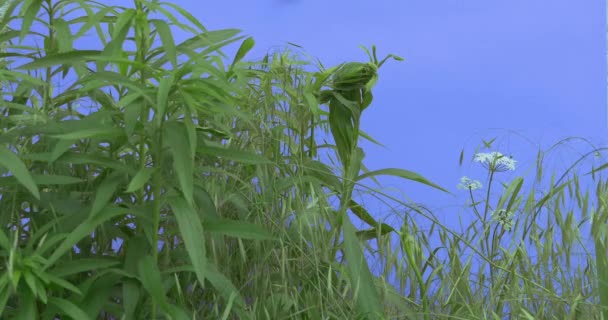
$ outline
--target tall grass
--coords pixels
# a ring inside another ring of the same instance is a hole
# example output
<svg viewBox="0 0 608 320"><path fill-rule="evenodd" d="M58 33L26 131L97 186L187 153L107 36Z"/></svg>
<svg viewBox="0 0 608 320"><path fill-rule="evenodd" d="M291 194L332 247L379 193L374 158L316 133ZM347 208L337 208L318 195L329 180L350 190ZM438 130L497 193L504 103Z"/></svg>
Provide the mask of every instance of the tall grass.
<svg viewBox="0 0 608 320"><path fill-rule="evenodd" d="M360 139L374 140L359 129L364 109L373 106L372 88L378 79L378 69L394 55L378 60L375 46L367 51L369 62L344 64L327 69L290 50L269 54L258 62L245 59L255 42L235 29L208 31L190 14L171 3L136 0L131 7L116 7L85 0L6 1L0 25L2 102L0 164L0 315L6 319L575 319L608 319L608 262L606 258L606 183L595 176L605 165L594 171L595 190L585 190L574 167L557 180L553 175L549 190L524 192L524 176L497 186L497 176L515 166L511 159L496 153L476 153L475 160L489 171L484 183L464 179L461 186L470 196L467 211L478 218L458 231L446 227L429 211L367 186L379 175L392 175L428 185L430 193L448 191L412 171L392 168L369 171L363 164L365 153L358 145ZM361 189L399 207L399 224L392 225L377 220L354 195ZM78 39L95 32L102 48L78 48ZM172 32L176 27L193 35L182 43L175 43ZM239 46L235 57L227 57L221 50L228 45ZM543 179L543 152L539 152L537 179ZM359 231L352 222L355 217L369 225ZM430 221L431 230L421 230L419 221ZM586 250L582 261L574 262L581 250ZM320 160L329 155L334 162ZM587 247L590 236L595 247ZM321 143L329 135L333 141Z"/></svg>

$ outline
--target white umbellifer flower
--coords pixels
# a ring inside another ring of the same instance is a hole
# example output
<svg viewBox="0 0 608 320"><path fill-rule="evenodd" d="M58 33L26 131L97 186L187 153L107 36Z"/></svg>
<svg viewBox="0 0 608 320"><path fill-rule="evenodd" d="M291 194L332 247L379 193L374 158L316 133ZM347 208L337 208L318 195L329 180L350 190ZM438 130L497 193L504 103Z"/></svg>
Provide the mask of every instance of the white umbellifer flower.
<svg viewBox="0 0 608 320"><path fill-rule="evenodd" d="M473 180L465 176L461 177L461 182L458 186L459 189L472 190L481 189L482 187L481 183L477 180Z"/></svg>
<svg viewBox="0 0 608 320"><path fill-rule="evenodd" d="M484 167L492 171L499 172L513 170L515 170L515 163L516 161L509 157L505 156L499 152L494 152L490 153L477 153L474 160L481 163Z"/></svg>

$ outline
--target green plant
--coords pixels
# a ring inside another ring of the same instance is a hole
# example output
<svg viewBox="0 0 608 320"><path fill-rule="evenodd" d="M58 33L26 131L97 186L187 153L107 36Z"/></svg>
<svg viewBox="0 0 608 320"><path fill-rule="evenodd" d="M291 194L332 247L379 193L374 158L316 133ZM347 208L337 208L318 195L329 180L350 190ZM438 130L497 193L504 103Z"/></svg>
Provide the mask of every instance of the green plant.
<svg viewBox="0 0 608 320"><path fill-rule="evenodd" d="M598 178L595 208L572 168L556 181L553 176L548 192L533 190L525 197L523 176L504 184L496 202L489 189L496 183L498 167L512 162L502 155L479 156L477 160L489 170L485 199L479 200L473 191L482 185L466 178L461 184L473 201L468 208L478 219L456 231L442 224L429 209L400 200L363 183L382 175L392 175L447 191L412 171L394 168L367 170L359 138L374 140L359 129L363 112L370 106L379 68L394 55L378 60L375 46L368 50L369 62L348 62L326 70L315 66L291 48L267 55L260 61L245 61L255 42L232 29L209 31L187 12L172 3L136 0L131 7L116 7L85 0L44 1L5 1L0 6L1 78L3 94L0 124L0 313L3 318L30 319L352 319L492 319L501 318L556 319L600 319L606 312L606 261L600 253L605 252L605 184ZM362 190L394 207L398 222L381 221L353 195ZM580 230L590 224L596 255L585 251L583 264L573 265L576 250L586 250ZM99 50L78 47L79 39L93 31L101 43ZM176 45L172 31L175 27L192 33L190 38ZM230 44L239 46L234 57L227 57L221 50ZM322 133L331 134L335 144L319 143ZM338 160L336 167L319 160L335 154ZM543 156L539 150L537 177L541 181ZM351 217L367 223L366 229L356 229ZM575 199L579 216L564 204ZM421 221L431 222L428 230L420 226Z"/></svg>

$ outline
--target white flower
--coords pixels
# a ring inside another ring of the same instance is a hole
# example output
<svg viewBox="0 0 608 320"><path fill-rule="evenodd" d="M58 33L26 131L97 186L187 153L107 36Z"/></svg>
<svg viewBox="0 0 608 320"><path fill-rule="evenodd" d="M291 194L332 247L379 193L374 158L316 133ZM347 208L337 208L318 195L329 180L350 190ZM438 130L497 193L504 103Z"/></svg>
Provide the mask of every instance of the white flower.
<svg viewBox="0 0 608 320"><path fill-rule="evenodd" d="M515 170L515 163L517 162L510 157L506 157L499 152L493 152L491 153L476 153L474 160L481 163L484 167L492 171L498 172L511 170Z"/></svg>
<svg viewBox="0 0 608 320"><path fill-rule="evenodd" d="M459 189L470 190L474 190L483 188L480 182L476 180L473 180L465 176L461 177L461 182L458 186Z"/></svg>

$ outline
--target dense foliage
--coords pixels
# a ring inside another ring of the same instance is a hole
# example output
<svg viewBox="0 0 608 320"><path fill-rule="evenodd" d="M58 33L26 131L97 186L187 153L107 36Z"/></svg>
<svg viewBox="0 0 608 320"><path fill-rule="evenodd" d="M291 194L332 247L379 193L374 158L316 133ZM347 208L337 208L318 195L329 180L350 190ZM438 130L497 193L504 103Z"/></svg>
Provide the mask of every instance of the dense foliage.
<svg viewBox="0 0 608 320"><path fill-rule="evenodd" d="M606 244L606 185L599 180L594 197L582 192L576 175L552 182L550 190L522 195L523 177L504 185L496 202L489 191L495 176L514 164L499 153L476 153L476 158L489 172L486 198L475 197L480 183L464 178L462 187L472 196L469 208L479 219L457 232L442 225L431 213L372 189L373 193L403 207L399 227L379 221L358 202L352 191L380 175L392 175L427 185L432 193L448 191L412 171L393 168L370 171L363 164L365 153L358 145L360 139L374 140L359 129L363 112L373 104L372 90L381 66L394 55L379 61L374 47L367 51L369 62L349 62L325 70L289 50L268 54L261 62L244 59L255 43L235 29L210 31L177 5L150 0L134 0L133 7L117 7L86 0L0 0L0 80L3 96L0 113L0 316L7 319L496 319L608 319L604 306L608 305ZM573 249L586 249L578 230L590 225L598 256L591 249L577 265ZM96 48L80 48L81 39L94 33L100 43ZM176 27L193 35L179 44L172 36ZM419 230L419 218L432 221L432 230ZM226 56L221 49L234 44L238 49L233 57ZM562 214L567 199L576 199L577 207ZM351 220L355 216L369 225L360 231ZM537 179L542 179L542 157L540 152ZM322 154L336 160L333 164L322 161ZM439 238L442 245L432 245L431 237ZM333 144L318 142L330 136Z"/></svg>

